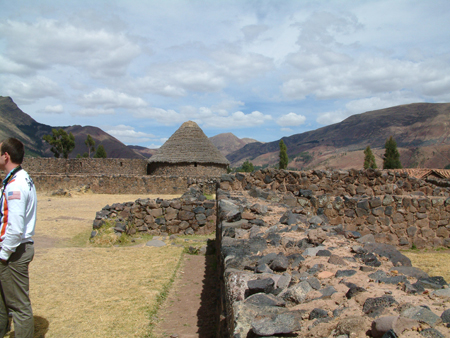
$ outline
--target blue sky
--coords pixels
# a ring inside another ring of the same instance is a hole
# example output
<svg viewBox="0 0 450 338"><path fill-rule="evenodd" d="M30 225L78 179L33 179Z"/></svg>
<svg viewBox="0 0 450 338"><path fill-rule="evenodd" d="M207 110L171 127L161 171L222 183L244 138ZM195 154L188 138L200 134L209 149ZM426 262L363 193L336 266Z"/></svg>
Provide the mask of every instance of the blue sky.
<svg viewBox="0 0 450 338"><path fill-rule="evenodd" d="M39 122L54 126L89 125L100 127L126 144L139 145L151 148L159 147L184 121L195 120L209 137L230 131L240 138L248 137L267 142L341 121L351 115L382 108L415 102L450 102L450 2L446 0L333 1L245 0L228 1L136 0L20 1L0 0L0 95L12 97L22 110Z"/></svg>

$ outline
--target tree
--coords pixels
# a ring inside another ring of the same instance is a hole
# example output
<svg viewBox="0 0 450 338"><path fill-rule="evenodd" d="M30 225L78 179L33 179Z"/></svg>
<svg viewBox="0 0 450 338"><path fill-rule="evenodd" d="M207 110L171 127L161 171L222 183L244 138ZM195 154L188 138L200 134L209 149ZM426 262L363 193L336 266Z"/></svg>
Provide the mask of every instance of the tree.
<svg viewBox="0 0 450 338"><path fill-rule="evenodd" d="M242 165L242 171L245 172L252 172L254 171L254 167L252 163L248 160L246 160Z"/></svg>
<svg viewBox="0 0 450 338"><path fill-rule="evenodd" d="M286 169L288 164L287 146L285 144L283 140L280 140L279 145L280 149L279 156L279 169Z"/></svg>
<svg viewBox="0 0 450 338"><path fill-rule="evenodd" d="M385 147L385 153L383 159L383 169L398 169L402 168L402 166L400 160L400 155L397 149L397 145L395 140L394 140L392 136L390 138L386 140Z"/></svg>
<svg viewBox="0 0 450 338"><path fill-rule="evenodd" d="M107 154L104 147L100 144L97 148L97 149L94 155L94 158L107 158Z"/></svg>
<svg viewBox="0 0 450 338"><path fill-rule="evenodd" d="M88 148L88 156L86 157L90 157L91 156L91 152L94 153L95 151L95 142L91 136L91 135L88 134L86 139L85 142L85 143Z"/></svg>
<svg viewBox="0 0 450 338"><path fill-rule="evenodd" d="M59 158L62 154L64 158L68 158L69 155L75 147L75 139L72 133L67 134L66 130L61 129L57 130L52 128L52 135L43 135L43 139L52 146L51 150L56 158Z"/></svg>
<svg viewBox="0 0 450 338"><path fill-rule="evenodd" d="M367 146L365 150L364 151L365 156L364 161L364 169L370 169L368 168L374 169L378 168L377 167L375 160L375 158L371 150L370 146Z"/></svg>

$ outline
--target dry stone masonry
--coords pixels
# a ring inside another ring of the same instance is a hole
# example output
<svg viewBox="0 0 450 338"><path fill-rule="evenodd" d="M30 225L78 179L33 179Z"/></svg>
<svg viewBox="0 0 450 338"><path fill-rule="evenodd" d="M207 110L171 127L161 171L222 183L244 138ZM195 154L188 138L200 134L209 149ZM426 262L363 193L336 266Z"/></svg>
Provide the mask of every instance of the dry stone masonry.
<svg viewBox="0 0 450 338"><path fill-rule="evenodd" d="M200 189L191 189L182 198L173 200L149 199L104 207L97 215L93 228L99 228L107 218L112 220L116 233L132 234L142 232L151 234L182 233L186 234L216 232L217 257L221 280L220 320L217 337L313 337L346 338L372 337L377 338L450 337L450 290L446 281L440 276L432 277L412 266L410 261L397 248L450 246L450 191L445 182L435 183L410 178L405 174L392 171L371 170L363 171L354 170L294 172L282 170L265 169L251 174L224 174L216 183L216 203L204 199Z"/></svg>
<svg viewBox="0 0 450 338"><path fill-rule="evenodd" d="M449 232L450 206L450 191L448 187L442 187L409 177L405 174L392 171L372 170L311 171L307 172L279 171L267 169L250 174L223 175L220 188L225 191L248 191L249 195L284 204L290 207L283 222L292 223L310 218L315 215L321 216L317 218L318 225L324 222L334 225L342 225L345 230L357 231L363 235L372 233L378 242L409 247L413 245L419 248L430 246L450 246Z"/></svg>
<svg viewBox="0 0 450 338"><path fill-rule="evenodd" d="M360 337L390 338L395 337L450 337L450 290L446 281L441 277L432 277L412 266L410 260L390 244L377 242L381 237L370 229L367 219L378 208L383 208L383 215L373 215L391 220L390 226L379 223L381 231L391 232L391 225L409 222L392 220L396 213L385 212L390 206L403 216L413 212L418 219L433 220L430 216L438 209L444 216L447 211L446 200L448 192L436 189L419 181L410 191L398 191L399 177L389 174L377 185L360 185L372 172L338 173L350 179L346 186L330 178L337 173L313 172L303 174L284 172L268 171L251 174L223 177L217 196L218 202L217 240L222 281L222 289L220 337L337 337L341 338ZM343 197L327 195L336 190L341 191ZM377 199L373 191L384 192L384 196ZM411 204L405 206L403 198L411 198ZM330 222L340 216L343 223ZM298 181L306 177L312 182ZM424 192L431 192L435 196L426 196ZM403 182L411 183L407 178L402 177ZM429 217L417 217L417 212ZM327 204L332 212L326 213ZM338 197L340 206L334 205ZM397 210L407 208L403 214ZM356 213L349 216L349 209ZM363 215L359 209L367 211Z"/></svg>
<svg viewBox="0 0 450 338"><path fill-rule="evenodd" d="M208 234L215 231L216 221L215 200L207 200L200 190L192 188L180 198L170 200L156 199L139 199L134 202L120 203L105 206L101 211L97 212L93 225L92 237L96 236L99 229L103 226L112 226L117 235L124 233L129 235L144 234L154 235L171 234L183 234L187 235L200 234Z"/></svg>

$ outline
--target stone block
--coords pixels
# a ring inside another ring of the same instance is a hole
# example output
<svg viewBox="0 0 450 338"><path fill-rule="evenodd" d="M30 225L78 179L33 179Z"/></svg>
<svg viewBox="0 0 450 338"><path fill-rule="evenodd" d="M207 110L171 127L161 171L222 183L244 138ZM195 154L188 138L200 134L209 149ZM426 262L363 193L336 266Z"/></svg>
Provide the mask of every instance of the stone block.
<svg viewBox="0 0 450 338"><path fill-rule="evenodd" d="M395 213L392 217L393 223L396 224L404 222L405 220L404 216L400 213L396 212L398 213Z"/></svg>
<svg viewBox="0 0 450 338"><path fill-rule="evenodd" d="M157 208L155 209L151 209L151 213L150 213L154 218L161 217L163 215L163 211L162 208Z"/></svg>
<svg viewBox="0 0 450 338"><path fill-rule="evenodd" d="M449 234L450 234L449 230L448 230L444 227L439 227L436 231L436 236L439 237L445 238L449 238Z"/></svg>
<svg viewBox="0 0 450 338"><path fill-rule="evenodd" d="M429 226L429 220L427 219L420 219L415 222L415 225L420 228L428 228Z"/></svg>

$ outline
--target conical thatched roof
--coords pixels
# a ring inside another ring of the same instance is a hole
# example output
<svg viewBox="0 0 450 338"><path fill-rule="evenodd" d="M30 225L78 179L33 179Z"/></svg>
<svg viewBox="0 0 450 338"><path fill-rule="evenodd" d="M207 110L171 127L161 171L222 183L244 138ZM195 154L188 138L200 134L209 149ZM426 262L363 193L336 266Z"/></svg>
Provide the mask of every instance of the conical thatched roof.
<svg viewBox="0 0 450 338"><path fill-rule="evenodd" d="M150 163L158 162L159 163L211 163L229 165L229 161L220 152L207 137L199 126L194 121L189 121L182 124L180 128L166 141L156 154L152 156L149 160Z"/></svg>

